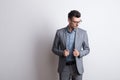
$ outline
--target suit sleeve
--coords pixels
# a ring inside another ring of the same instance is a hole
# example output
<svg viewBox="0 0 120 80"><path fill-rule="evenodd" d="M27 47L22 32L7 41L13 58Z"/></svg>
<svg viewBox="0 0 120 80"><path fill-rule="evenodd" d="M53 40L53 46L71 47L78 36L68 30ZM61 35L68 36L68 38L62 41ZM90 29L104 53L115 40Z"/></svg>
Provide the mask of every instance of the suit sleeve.
<svg viewBox="0 0 120 80"><path fill-rule="evenodd" d="M55 36L52 48L52 52L57 55L63 57L64 57L63 53L64 51L60 49L60 41L59 36L60 38L59 33L59 31L57 31Z"/></svg>
<svg viewBox="0 0 120 80"><path fill-rule="evenodd" d="M88 37L87 32L85 32L83 40L82 47L83 48L80 52L80 56L78 58L82 57L88 54L90 51L88 40Z"/></svg>

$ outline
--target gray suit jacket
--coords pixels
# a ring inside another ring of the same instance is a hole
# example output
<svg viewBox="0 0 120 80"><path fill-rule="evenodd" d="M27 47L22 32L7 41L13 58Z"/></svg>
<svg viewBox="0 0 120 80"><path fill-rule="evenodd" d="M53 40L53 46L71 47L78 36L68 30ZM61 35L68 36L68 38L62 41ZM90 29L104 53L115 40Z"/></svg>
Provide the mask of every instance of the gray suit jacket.
<svg viewBox="0 0 120 80"><path fill-rule="evenodd" d="M82 60L83 56L84 56L88 54L90 50L89 47L87 34L85 30L79 28L78 27L76 31L75 44L75 49L77 49L79 51L80 55L79 57L75 57L77 69L79 74L82 74L84 72L83 65L83 58ZM66 32L66 28L68 27L63 28L58 30L57 30L53 44L52 50L53 52L54 53L59 56L58 71L59 73L62 72L63 69L66 63L66 58L63 53L66 48L66 39L67 37Z"/></svg>

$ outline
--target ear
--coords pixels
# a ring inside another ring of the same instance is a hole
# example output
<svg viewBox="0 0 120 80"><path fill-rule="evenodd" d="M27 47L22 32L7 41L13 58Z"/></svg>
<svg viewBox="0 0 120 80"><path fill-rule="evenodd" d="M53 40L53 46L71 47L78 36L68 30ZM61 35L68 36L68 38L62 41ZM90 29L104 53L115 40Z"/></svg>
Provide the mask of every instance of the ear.
<svg viewBox="0 0 120 80"><path fill-rule="evenodd" d="M69 18L68 17L68 22L71 23L71 19Z"/></svg>

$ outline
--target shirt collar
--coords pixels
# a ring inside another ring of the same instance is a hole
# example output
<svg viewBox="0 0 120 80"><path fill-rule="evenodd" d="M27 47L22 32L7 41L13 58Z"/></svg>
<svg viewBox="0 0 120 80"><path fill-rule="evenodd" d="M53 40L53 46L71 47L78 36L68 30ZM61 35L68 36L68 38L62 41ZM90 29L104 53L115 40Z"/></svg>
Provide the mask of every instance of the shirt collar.
<svg viewBox="0 0 120 80"><path fill-rule="evenodd" d="M71 32L69 30L69 26L67 26L66 30L67 28L67 32ZM74 30L72 32L74 31L75 33L77 29L78 28L74 28Z"/></svg>

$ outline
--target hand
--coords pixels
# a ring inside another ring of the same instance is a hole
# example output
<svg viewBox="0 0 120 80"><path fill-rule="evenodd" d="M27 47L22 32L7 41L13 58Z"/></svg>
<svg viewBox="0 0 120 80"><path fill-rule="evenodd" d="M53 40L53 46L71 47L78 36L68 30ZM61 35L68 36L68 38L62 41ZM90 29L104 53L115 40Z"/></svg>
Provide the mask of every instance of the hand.
<svg viewBox="0 0 120 80"><path fill-rule="evenodd" d="M64 50L64 55L66 58L69 54L69 50Z"/></svg>
<svg viewBox="0 0 120 80"><path fill-rule="evenodd" d="M78 57L80 54L77 49L74 49L73 54L75 57Z"/></svg>

